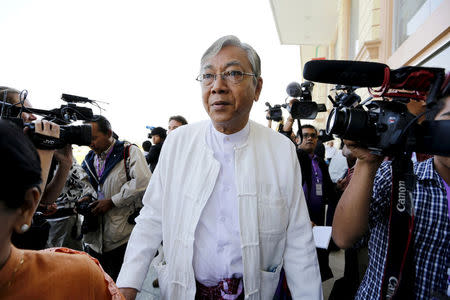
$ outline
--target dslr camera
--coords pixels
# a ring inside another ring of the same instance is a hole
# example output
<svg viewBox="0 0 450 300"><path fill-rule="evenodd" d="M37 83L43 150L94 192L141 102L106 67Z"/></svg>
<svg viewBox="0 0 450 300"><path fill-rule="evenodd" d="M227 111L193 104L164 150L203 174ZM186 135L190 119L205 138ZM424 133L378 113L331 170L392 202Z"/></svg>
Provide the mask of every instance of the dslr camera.
<svg viewBox="0 0 450 300"><path fill-rule="evenodd" d="M83 222L81 226L81 233L84 234L96 231L99 227L99 221L98 216L93 215L91 206L90 206L95 200L91 195L87 195L91 198L87 201L80 202L76 202L76 205L75 205L77 213L78 213L84 216L84 218Z"/></svg>

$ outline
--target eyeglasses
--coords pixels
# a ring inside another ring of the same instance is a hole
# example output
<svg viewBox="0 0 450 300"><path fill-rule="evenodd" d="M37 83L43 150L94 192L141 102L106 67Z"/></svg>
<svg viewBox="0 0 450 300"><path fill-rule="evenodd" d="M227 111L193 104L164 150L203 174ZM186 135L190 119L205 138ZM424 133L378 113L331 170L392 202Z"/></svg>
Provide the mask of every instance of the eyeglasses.
<svg viewBox="0 0 450 300"><path fill-rule="evenodd" d="M304 139L308 139L310 137L313 139L317 138L317 134L313 133L309 134L310 133L304 133L306 134L302 134L302 135Z"/></svg>
<svg viewBox="0 0 450 300"><path fill-rule="evenodd" d="M244 78L244 76L255 76L256 78L256 75L252 73L248 73L240 71L227 71L217 74L213 74L209 73L201 74L197 76L196 80L200 82L205 86L208 86L214 83L214 82L217 78L218 75L220 75L222 79L233 84L237 84L241 82Z"/></svg>

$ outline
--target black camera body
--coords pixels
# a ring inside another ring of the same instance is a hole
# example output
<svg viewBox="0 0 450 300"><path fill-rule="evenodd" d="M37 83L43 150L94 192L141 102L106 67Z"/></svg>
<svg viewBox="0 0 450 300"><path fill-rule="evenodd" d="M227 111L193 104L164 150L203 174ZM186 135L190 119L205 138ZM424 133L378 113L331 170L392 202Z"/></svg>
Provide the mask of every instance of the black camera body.
<svg viewBox="0 0 450 300"><path fill-rule="evenodd" d="M419 123L419 119L427 113L436 112L437 104L443 93L441 89L445 80L445 69L439 68L417 67L404 67L394 70L383 64L370 62L325 60L323 61L310 61L305 64L303 76L309 80L325 83L336 84L335 90L337 94L334 100L329 95L334 107L328 118L327 125L327 133L358 142L372 151L376 154L394 157L410 158L410 153L414 151L421 153L450 156L450 139L441 138L450 132L450 120L429 120ZM420 114L416 116L409 112L406 105L411 101L423 101L427 108ZM360 87L368 87L369 93L373 96L360 103L361 98L353 92ZM382 100L370 101L374 97Z"/></svg>
<svg viewBox="0 0 450 300"><path fill-rule="evenodd" d="M92 130L91 125L60 125L60 138L54 138L47 136L42 135L35 132L35 124L31 123L25 124L23 125L29 128L27 134L31 139L37 148L42 149L59 149L63 147L68 144L76 144L81 146L84 145L88 146L91 144L91 140Z"/></svg>
<svg viewBox="0 0 450 300"><path fill-rule="evenodd" d="M50 150L59 149L68 144L73 144L89 146L91 143L92 130L90 125L68 125L75 121L82 120L88 121L93 119L93 113L91 108L78 106L74 102L87 102L94 103L95 101L85 98L66 94L62 94L62 100L68 102L67 105L63 105L59 108L50 110L45 110L15 105L5 102L0 102L1 108L1 118L9 120L21 128L28 127L27 134L31 139L37 148ZM55 138L35 133L35 124L24 124L21 115L24 112L41 115L44 119L60 125L60 138ZM25 97L22 101L25 101Z"/></svg>
<svg viewBox="0 0 450 300"><path fill-rule="evenodd" d="M286 91L288 95L296 99L289 105L285 104L281 105L286 108L291 115L293 119L307 119L314 120L316 117L318 112L326 112L326 106L323 104L318 104L312 101L312 94L314 83L306 81L300 84L296 82L292 82L287 86Z"/></svg>
<svg viewBox="0 0 450 300"><path fill-rule="evenodd" d="M77 202L76 205L76 212L84 216L84 218L83 222L81 226L81 233L84 234L97 231L99 227L99 220L98 216L93 215L91 206L90 206L93 201L92 196L90 201Z"/></svg>
<svg viewBox="0 0 450 300"><path fill-rule="evenodd" d="M405 134L405 130L410 122L414 120L415 116L409 112L405 104L397 101L372 101L367 106L367 111L361 106L352 107L342 106L333 108L328 118L326 130L327 134L335 134L340 138L357 141L375 153L382 155L401 151L401 147L404 143Z"/></svg>
<svg viewBox="0 0 450 300"><path fill-rule="evenodd" d="M268 108L268 115L265 117L269 120L277 121L278 122L282 120L282 114L281 105L277 104L272 107L269 102L266 102L265 104Z"/></svg>

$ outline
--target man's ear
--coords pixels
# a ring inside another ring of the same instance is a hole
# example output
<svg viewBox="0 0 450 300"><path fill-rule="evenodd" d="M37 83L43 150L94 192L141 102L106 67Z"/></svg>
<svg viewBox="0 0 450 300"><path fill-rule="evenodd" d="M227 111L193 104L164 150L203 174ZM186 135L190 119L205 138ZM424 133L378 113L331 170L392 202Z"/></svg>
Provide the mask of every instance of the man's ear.
<svg viewBox="0 0 450 300"><path fill-rule="evenodd" d="M113 135L113 131L111 130L112 129L108 130L108 138L111 139Z"/></svg>
<svg viewBox="0 0 450 300"><path fill-rule="evenodd" d="M31 225L32 219L40 200L41 193L37 187L32 187L27 189L24 196L24 202L21 207L17 209L17 214L18 212L17 218L15 221L14 228L17 233L23 233L22 226L25 224L29 226Z"/></svg>
<svg viewBox="0 0 450 300"><path fill-rule="evenodd" d="M257 77L257 82L255 92L255 97L254 101L257 102L259 98L262 88L263 82L263 80L260 76L258 79Z"/></svg>

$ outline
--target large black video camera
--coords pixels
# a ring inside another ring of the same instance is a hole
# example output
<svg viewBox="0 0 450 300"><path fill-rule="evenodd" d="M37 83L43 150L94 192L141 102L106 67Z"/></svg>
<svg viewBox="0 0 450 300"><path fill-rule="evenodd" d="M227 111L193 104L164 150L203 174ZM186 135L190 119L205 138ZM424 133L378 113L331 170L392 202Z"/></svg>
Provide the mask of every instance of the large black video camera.
<svg viewBox="0 0 450 300"><path fill-rule="evenodd" d="M318 104L312 101L312 94L314 83L307 81L300 84L294 81L288 85L286 90L287 94L295 99L290 106L286 104L281 105L286 108L290 113L293 119L307 119L314 120L316 117L318 112L326 112L326 106L323 104Z"/></svg>
<svg viewBox="0 0 450 300"><path fill-rule="evenodd" d="M450 139L442 139L450 130L450 121L441 121L427 120L419 124L418 120L423 115L433 109L438 99L440 89L445 77L445 70L438 68L414 67L405 67L395 70L390 70L388 66L380 63L345 61L331 61L311 61L306 63L304 69L304 77L309 80L326 83L337 84L335 100L329 96L334 106L328 118L327 125L327 133L346 139L356 141L371 150L376 154L394 156L401 153L414 151L424 153L450 156ZM427 111L417 116L409 112L406 105L410 100L417 101L427 101ZM363 102L354 91L361 87L368 87L372 96ZM374 87L382 87L378 90L369 89ZM375 97L382 100L371 100Z"/></svg>
<svg viewBox="0 0 450 300"><path fill-rule="evenodd" d="M77 106L76 103L94 103L96 101L81 97L66 94L62 94L61 99L67 102L67 105L63 105L59 108L50 110L44 110L22 106L26 99L27 92L21 94L20 102L16 104L11 104L6 102L7 96L7 90L5 90L3 95L0 99L1 113L1 118L6 119L14 123L21 128L28 127L27 133L37 148L42 149L58 149L63 147L67 144L90 145L91 141L92 130L90 125L68 125L71 123L80 120L90 121L93 117L92 109L85 107ZM23 112L41 115L44 120L48 120L60 125L60 138L54 138L36 133L34 124L24 123L21 117Z"/></svg>

